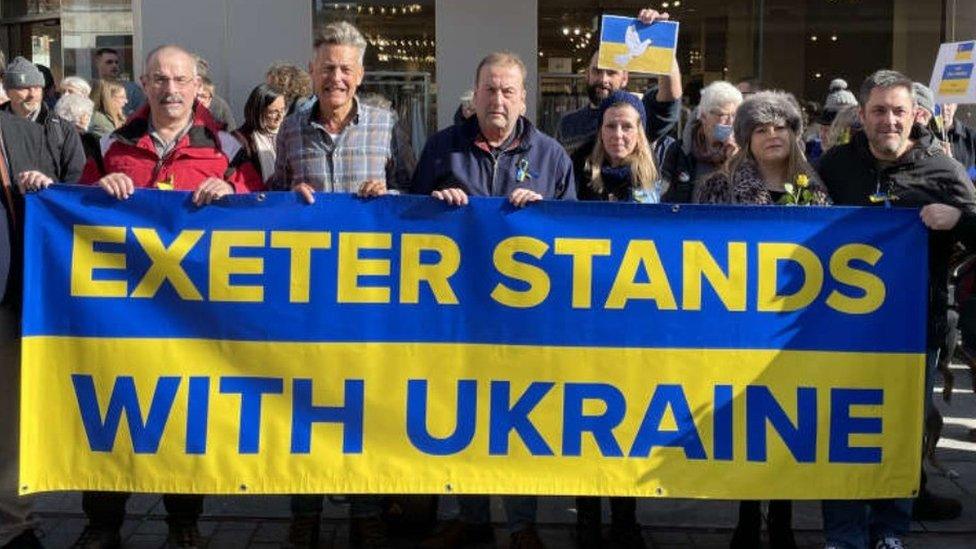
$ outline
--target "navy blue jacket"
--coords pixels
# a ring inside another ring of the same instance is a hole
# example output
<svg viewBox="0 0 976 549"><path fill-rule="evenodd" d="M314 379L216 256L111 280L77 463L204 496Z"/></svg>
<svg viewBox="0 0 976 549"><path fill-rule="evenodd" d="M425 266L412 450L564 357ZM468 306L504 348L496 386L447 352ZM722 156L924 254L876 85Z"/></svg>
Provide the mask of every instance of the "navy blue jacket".
<svg viewBox="0 0 976 549"><path fill-rule="evenodd" d="M496 163L490 153L476 143L480 131L476 115L461 124L452 126L440 131L428 139L412 178L411 193L428 195L433 191L448 188L460 188L470 196L508 197L515 188L526 188L538 192L546 199L575 200L575 182L571 160L560 144L539 131L523 117L520 125L522 129L510 148L500 154ZM521 182L519 178L520 172L525 172ZM520 171L520 166L528 168Z"/></svg>

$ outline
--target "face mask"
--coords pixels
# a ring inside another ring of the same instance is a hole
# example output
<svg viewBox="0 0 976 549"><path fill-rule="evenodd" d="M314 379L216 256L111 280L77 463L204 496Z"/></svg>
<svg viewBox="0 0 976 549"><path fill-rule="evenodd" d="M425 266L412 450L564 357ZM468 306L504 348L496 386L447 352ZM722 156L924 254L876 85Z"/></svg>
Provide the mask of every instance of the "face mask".
<svg viewBox="0 0 976 549"><path fill-rule="evenodd" d="M717 124L714 128L712 137L714 142L724 142L732 135L733 131L733 127L730 125Z"/></svg>

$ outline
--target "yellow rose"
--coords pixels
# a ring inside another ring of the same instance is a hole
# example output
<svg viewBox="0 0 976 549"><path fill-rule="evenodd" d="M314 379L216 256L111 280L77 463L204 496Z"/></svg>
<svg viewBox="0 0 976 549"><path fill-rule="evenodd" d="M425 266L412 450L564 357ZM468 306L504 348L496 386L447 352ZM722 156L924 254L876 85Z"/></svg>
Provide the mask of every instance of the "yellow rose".
<svg viewBox="0 0 976 549"><path fill-rule="evenodd" d="M796 178L796 185L801 188L807 188L809 183L809 179L807 175L803 174L799 174Z"/></svg>

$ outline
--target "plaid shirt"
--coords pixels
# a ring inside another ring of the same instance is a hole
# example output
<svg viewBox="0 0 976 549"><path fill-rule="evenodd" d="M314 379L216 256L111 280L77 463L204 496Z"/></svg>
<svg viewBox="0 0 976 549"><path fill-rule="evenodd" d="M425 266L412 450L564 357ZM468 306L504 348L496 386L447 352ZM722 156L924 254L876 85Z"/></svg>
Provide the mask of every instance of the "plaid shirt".
<svg viewBox="0 0 976 549"><path fill-rule="evenodd" d="M314 100L310 106L300 109L286 119L278 135L275 168L270 184L273 189L287 190L301 181L310 185L317 191L332 192L355 192L365 180L384 180L390 190L407 190L415 163L412 149L406 142L405 134L398 128L396 113L364 104L356 98L353 119L334 140L319 121L319 104Z"/></svg>

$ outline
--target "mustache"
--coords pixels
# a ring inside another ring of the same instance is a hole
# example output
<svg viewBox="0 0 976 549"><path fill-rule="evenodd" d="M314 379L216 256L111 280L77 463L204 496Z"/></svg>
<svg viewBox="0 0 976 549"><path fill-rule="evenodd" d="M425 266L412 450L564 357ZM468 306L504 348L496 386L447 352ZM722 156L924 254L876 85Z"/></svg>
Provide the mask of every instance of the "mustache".
<svg viewBox="0 0 976 549"><path fill-rule="evenodd" d="M168 94L163 96L160 100L161 103L176 103L183 104L183 97L177 94Z"/></svg>

